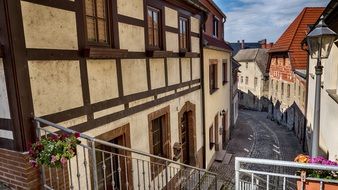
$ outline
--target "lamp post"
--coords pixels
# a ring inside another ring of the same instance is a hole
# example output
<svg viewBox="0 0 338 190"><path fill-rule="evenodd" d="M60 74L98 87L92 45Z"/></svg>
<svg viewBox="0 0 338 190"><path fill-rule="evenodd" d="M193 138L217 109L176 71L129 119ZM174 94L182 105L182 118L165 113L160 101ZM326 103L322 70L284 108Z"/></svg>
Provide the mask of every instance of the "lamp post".
<svg viewBox="0 0 338 190"><path fill-rule="evenodd" d="M323 72L323 67L320 60L328 58L332 46L334 42L337 37L337 34L329 28L324 22L324 17L322 16L319 22L311 32L307 36L307 42L309 49L310 54L312 59L317 59L317 64L315 67L316 80L315 93L314 117L312 137L312 147L311 156L314 157L318 156L319 143L320 121L320 110L321 88L321 76Z"/></svg>

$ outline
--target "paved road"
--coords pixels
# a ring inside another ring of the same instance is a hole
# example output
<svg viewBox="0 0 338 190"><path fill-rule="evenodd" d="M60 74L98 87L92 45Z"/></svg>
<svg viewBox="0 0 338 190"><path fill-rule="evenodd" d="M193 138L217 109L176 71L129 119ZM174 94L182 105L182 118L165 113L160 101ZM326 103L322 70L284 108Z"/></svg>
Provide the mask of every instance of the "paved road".
<svg viewBox="0 0 338 190"><path fill-rule="evenodd" d="M226 163L226 159L221 162L215 162L212 166L210 170L219 173L219 178L225 181L233 180L235 175L234 166L235 157L248 157L292 161L297 154L302 153L301 147L293 132L267 119L267 114L263 112L259 112L244 110L240 110L237 125L234 130L232 138L229 142L226 151L233 155L229 163ZM258 169L280 171L282 168L261 168ZM255 169L254 167L250 167L251 169Z"/></svg>

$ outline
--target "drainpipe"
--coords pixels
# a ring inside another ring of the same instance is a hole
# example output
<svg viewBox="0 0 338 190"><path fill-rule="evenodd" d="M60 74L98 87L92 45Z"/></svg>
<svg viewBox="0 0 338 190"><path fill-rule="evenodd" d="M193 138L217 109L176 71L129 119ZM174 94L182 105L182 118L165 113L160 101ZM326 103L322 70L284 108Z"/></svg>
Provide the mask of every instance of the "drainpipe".
<svg viewBox="0 0 338 190"><path fill-rule="evenodd" d="M204 73L204 60L203 41L204 41L203 34L203 26L205 23L207 19L207 15L206 13L202 13L201 15L200 32L201 36L200 37L200 75L201 83L202 101L202 122L203 128L202 126L203 136L203 147L204 145L203 154L204 155L203 162L203 168L206 168L206 150L207 146L206 139L206 128L205 130L206 125L205 104L205 96Z"/></svg>

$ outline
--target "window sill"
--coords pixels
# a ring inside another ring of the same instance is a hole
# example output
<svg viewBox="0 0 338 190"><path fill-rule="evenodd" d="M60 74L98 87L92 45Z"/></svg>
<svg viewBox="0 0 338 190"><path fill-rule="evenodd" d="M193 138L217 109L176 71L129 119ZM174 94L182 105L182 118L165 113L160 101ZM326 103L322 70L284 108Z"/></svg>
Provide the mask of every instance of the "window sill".
<svg viewBox="0 0 338 190"><path fill-rule="evenodd" d="M149 57L156 58L160 58L171 57L173 53L172 51L168 51L154 50L147 50L146 52L146 56Z"/></svg>
<svg viewBox="0 0 338 190"><path fill-rule="evenodd" d="M327 90L326 90L329 96L338 104L338 97L337 90L335 89L329 89Z"/></svg>
<svg viewBox="0 0 338 190"><path fill-rule="evenodd" d="M98 59L102 59L119 58L123 58L127 57L128 50L119 49L105 48L89 47L91 48L85 48L83 51L84 57L89 58Z"/></svg>
<svg viewBox="0 0 338 190"><path fill-rule="evenodd" d="M219 88L213 88L215 89L210 89L210 94L212 94L216 92Z"/></svg>
<svg viewBox="0 0 338 190"><path fill-rule="evenodd" d="M180 51L179 54L180 57L191 58L197 58L201 55L199 53L191 52L184 51Z"/></svg>

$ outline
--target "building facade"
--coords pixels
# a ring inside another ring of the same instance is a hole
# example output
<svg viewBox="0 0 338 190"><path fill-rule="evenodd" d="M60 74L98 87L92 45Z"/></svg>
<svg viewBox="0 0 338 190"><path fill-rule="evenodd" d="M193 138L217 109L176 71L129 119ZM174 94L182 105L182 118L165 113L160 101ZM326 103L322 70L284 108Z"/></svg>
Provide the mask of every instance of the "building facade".
<svg viewBox="0 0 338 190"><path fill-rule="evenodd" d="M0 170L0 181L7 183L16 188L36 189L40 186L39 171L28 163L27 152L31 143L35 141L34 117L38 117L93 137L133 149L139 150L201 168L210 163L212 152L205 143L209 136L204 140L205 131L202 114L206 112L208 126L212 125L216 116L218 124L228 123L228 116L218 116L222 110L229 111L229 84L218 81L220 89L212 94L215 100L210 100L210 107L203 111L202 97L203 69L208 73L209 63L215 64L219 67L217 76L221 77L221 67L225 70L223 62L230 63L230 52L207 48L201 49L202 25L202 18L207 12L198 2L175 0L135 0L131 2L123 0L112 1L102 0L73 1L63 0L57 3L49 1L13 0L0 0L0 42L1 46L0 77L0 99L1 103L0 114L0 159L3 164ZM217 37L221 40L223 15L219 14ZM174 144L179 144L178 153L174 151ZM206 98L210 96L208 82L205 86L208 92ZM213 57L206 57L202 60L202 52ZM230 65L225 63L226 71L230 71ZM216 146L221 147L220 139ZM215 99L222 100L222 105ZM126 184L133 185L132 181Z"/></svg>
<svg viewBox="0 0 338 190"><path fill-rule="evenodd" d="M338 65L337 61L338 57L338 45L336 41L333 45L328 59L322 59L323 70L322 81L321 95L320 118L320 142L319 147L320 149L319 154L328 158L331 160L338 160L338 139L336 139L338 118L337 119L338 107ZM315 67L317 63L317 60L310 57L309 60L308 71L309 71L307 76L308 80L307 109L306 113L307 119L307 135L308 145L311 150L311 148L313 123L314 121L315 88L316 75L315 74ZM335 1L331 1L322 14L327 16L325 16L325 23L334 31L338 34L338 6L337 8L338 3Z"/></svg>
<svg viewBox="0 0 338 190"><path fill-rule="evenodd" d="M203 85L204 95L203 99L205 112L205 119L204 123L205 137L206 166L208 169L216 155L216 153L224 149L230 137L230 114L231 110L230 105L231 98L230 89L231 81L230 83L231 59L231 53L232 49L230 47L224 40L224 24L226 17L213 1L209 0L201 0L200 2L208 9L209 13L203 28L203 47L202 51L203 59Z"/></svg>
<svg viewBox="0 0 338 190"><path fill-rule="evenodd" d="M268 59L268 49L255 48L257 49L243 49L238 52L234 58L240 63L239 74L239 83L238 88L240 91L239 102L240 106L244 108L257 110L261 111L263 110L267 111L268 107L268 96L269 88L268 73L267 75L266 70Z"/></svg>
<svg viewBox="0 0 338 190"><path fill-rule="evenodd" d="M231 101L232 106L231 121L231 128L235 127L237 122L238 117L239 101L239 92L238 87L239 79L238 81L239 76L238 75L240 66L241 66L233 57L232 59L232 97L232 103ZM232 132L231 129L230 132Z"/></svg>
<svg viewBox="0 0 338 190"><path fill-rule="evenodd" d="M306 119L305 118L305 106L307 89L306 88L306 80L302 77L306 71L308 59L307 52L302 47L302 41L305 37L307 32L309 31L309 27L315 23L323 11L323 8L319 7L305 7L302 11L289 26L274 45L269 51L269 60L267 68L269 72L269 96L273 103L272 107L270 107L269 111L271 118L286 126L291 130L294 130L298 138L304 149L306 149L305 128Z"/></svg>

